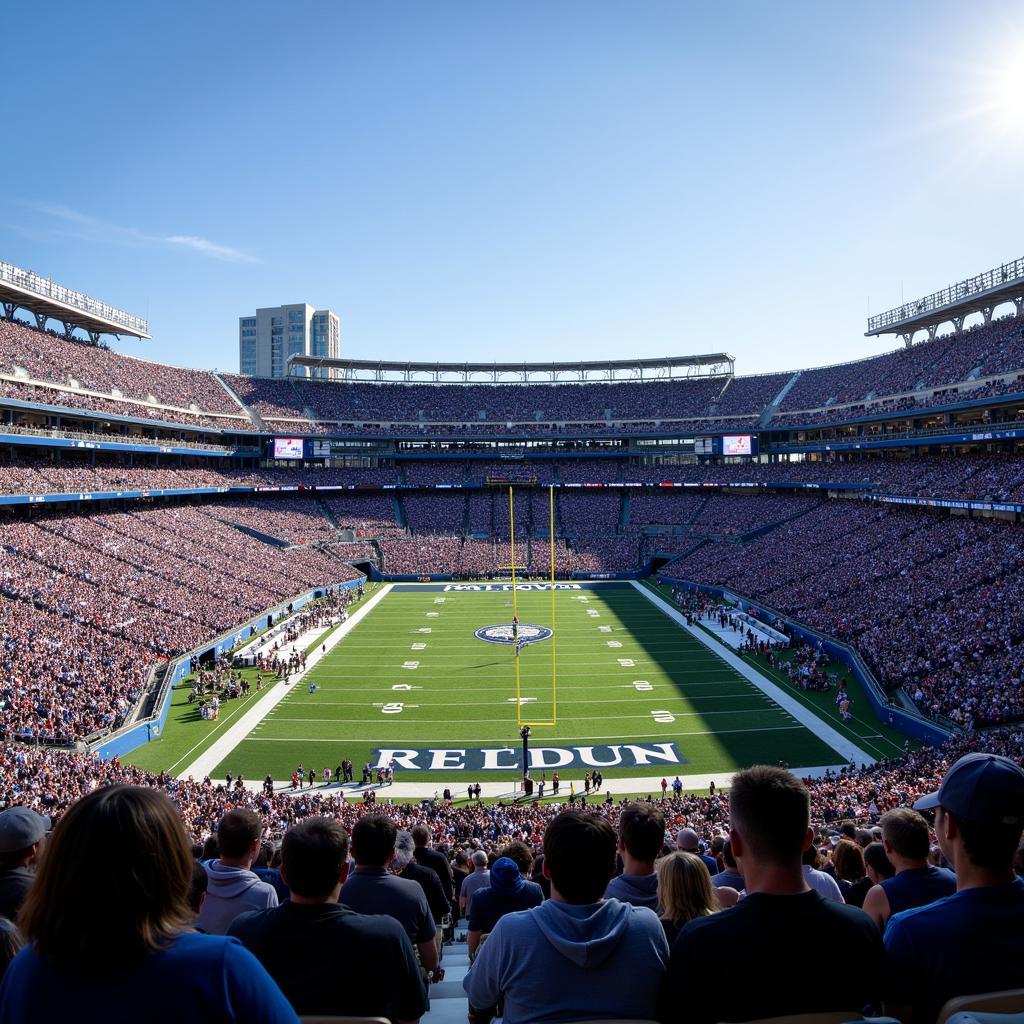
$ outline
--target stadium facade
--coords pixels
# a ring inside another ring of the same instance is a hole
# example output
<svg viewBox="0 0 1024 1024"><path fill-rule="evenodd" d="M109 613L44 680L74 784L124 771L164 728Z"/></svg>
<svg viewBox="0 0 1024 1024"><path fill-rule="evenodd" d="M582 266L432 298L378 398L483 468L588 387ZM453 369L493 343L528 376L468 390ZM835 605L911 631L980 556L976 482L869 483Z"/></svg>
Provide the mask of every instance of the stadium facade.
<svg viewBox="0 0 1024 1024"><path fill-rule="evenodd" d="M9 281L0 326L0 509L6 525L3 613L11 631L42 617L55 630L69 618L108 667L122 644L142 644L155 664L224 648L239 631L312 594L372 578L472 580L503 576L511 540L507 488L515 488L516 543L527 574L543 575L551 552L561 578L661 575L718 591L846 647L876 695L878 714L905 713L948 730L998 724L1023 718L1024 634L1000 610L1022 581L1024 480L1024 304L1009 271L994 283L981 274L975 295L955 288L951 302L922 302L915 328L914 310L877 321L871 331L927 329L929 341L846 364L743 376L727 352L665 360L529 364L386 363L339 359L337 317L299 304L240 318L241 375L176 368L117 354L69 337L79 327L96 343L104 332L146 334L147 324L102 304L74 306L41 284ZM126 668L99 713L53 697L0 723L9 737L96 744L146 718L167 680ZM189 590L187 564L201 564L204 530L215 550L208 591L224 589L229 562L256 567L272 551L275 570L294 581L199 614ZM908 642L922 631L909 606L947 617L931 652ZM972 658L980 682L966 697L956 682L963 657ZM91 588L77 611L67 600L68 585ZM955 629L978 631L967 646L947 644ZM940 337L934 328L947 313L954 332ZM48 319L63 316L64 333L48 331ZM325 319L325 343L316 342L317 316ZM996 619L988 632L977 625L978 614ZM126 565L138 576L134 583L117 578Z"/></svg>

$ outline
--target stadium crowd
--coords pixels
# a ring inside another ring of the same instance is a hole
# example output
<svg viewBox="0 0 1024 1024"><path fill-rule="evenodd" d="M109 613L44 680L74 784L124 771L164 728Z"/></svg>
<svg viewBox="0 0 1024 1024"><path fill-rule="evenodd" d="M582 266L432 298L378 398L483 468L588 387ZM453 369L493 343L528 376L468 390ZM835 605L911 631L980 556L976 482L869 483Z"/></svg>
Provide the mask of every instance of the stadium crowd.
<svg viewBox="0 0 1024 1024"><path fill-rule="evenodd" d="M150 987L168 971L199 1019L223 1019L225 999L253 1020L296 1021L295 1013L374 1013L396 1021L416 1021L428 1007L424 983L443 979L441 951L450 920L466 913L472 965L464 981L471 1022L489 1021L497 1012L514 1023L570 1021L602 1011L609 1018L736 1022L800 1011L890 1012L907 1024L932 1024L949 997L1019 986L1024 888L1021 836L1024 820L1024 734L1006 728L985 734L982 755L973 736L803 783L782 768L754 767L735 776L731 791L698 796L649 796L640 802L571 796L571 803L498 805L437 799L418 805L352 802L326 769L324 785L285 796L268 777L261 788L183 780L83 754L6 744L0 750L0 912L17 922L1 962L0 1020L43 1020L57 1000L70 1001L108 982L109 957L116 954L121 991L104 993L105 1013L121 1020L144 965ZM819 972L799 985L779 986L785 967L824 947L840 956L847 970ZM383 984L338 985L335 954L359 951L363 980L379 977ZM134 925L164 905L163 927L175 926L160 942ZM107 915L83 915L90 884L103 887ZM108 964L80 947L85 935L100 945ZM729 986L738 959L751 983ZM932 825L913 806L936 811ZM61 994L41 998L61 978ZM32 945L14 960L23 935Z"/></svg>
<svg viewBox="0 0 1024 1024"><path fill-rule="evenodd" d="M222 375L153 363L35 329L22 321L0 319L0 395L31 402L227 430L255 430L261 418L267 429L282 433L327 433L338 424L355 433L384 435L400 423L404 431L478 436L515 423L516 432L602 435L655 429L664 422L685 423L686 429L736 432L751 429L792 379L771 425L838 422L853 415L889 413L1017 392L1021 382L1013 376L1024 361L1024 333L1017 318L1009 317L869 359L793 373L585 384L428 384L333 382L296 378L285 380ZM254 420L240 409L236 397L259 418Z"/></svg>
<svg viewBox="0 0 1024 1024"><path fill-rule="evenodd" d="M184 507L84 516L55 516L5 524L0 549L0 616L4 625L0 647L0 734L66 743L121 722L137 701L151 666L237 626L303 590L358 577L347 562L312 548L280 549L261 542L195 508Z"/></svg>
<svg viewBox="0 0 1024 1024"><path fill-rule="evenodd" d="M1024 635L1014 596L1020 590L1024 553L1018 525L998 520L966 519L890 508L831 502L745 545L707 544L664 567L667 575L726 587L856 646L886 685L905 688L927 714L942 716L964 726L995 724L1024 717Z"/></svg>

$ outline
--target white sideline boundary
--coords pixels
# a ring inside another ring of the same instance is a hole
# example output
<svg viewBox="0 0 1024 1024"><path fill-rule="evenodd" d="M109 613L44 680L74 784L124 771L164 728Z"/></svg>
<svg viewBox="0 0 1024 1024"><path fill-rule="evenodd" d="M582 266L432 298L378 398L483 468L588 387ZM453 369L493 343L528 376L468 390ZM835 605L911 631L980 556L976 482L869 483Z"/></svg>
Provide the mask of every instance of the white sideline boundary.
<svg viewBox="0 0 1024 1024"><path fill-rule="evenodd" d="M440 800L443 789L449 787L455 800L465 800L467 784L480 781L479 777L466 772L461 779L436 782L396 782L390 785L352 783L309 786L293 790L289 781L276 781L275 794L289 796L306 796L314 792L319 795L360 801L365 790L375 790L378 803L435 798ZM605 779L600 791L592 790L587 799L589 806L596 806L603 802L605 795L646 794L656 797L660 795L660 775ZM664 776L669 783L667 796L672 797L671 783L677 773L683 783L684 793L708 789L713 781L717 790L730 788L735 772L687 775L675 769L686 766L666 766ZM481 799L523 799L521 794L514 791L507 780L496 782L481 781ZM567 777L562 781L558 802L568 804L571 781L575 785L577 799L584 794L582 779L576 775L584 769L578 768L569 776L566 769L559 770ZM836 772L842 765L792 768L793 773L801 778L821 778L828 772ZM262 782L249 779L244 785L254 792L262 792ZM553 798L549 782L545 792L545 802Z"/></svg>
<svg viewBox="0 0 1024 1024"><path fill-rule="evenodd" d="M688 624L684 615L650 589L631 579L632 586L670 618L778 705L798 722L845 758L847 767L850 763L863 764L874 764L876 760L825 722L795 698L751 667L736 654L715 642L701 629ZM797 768L797 774L804 770Z"/></svg>
<svg viewBox="0 0 1024 1024"><path fill-rule="evenodd" d="M390 591L392 584L386 584L352 613L346 621L337 627L324 644L307 657L306 669L292 676L290 683L276 682L271 692L246 713L196 759L178 774L183 778L204 778L240 744L253 730L301 681L304 677L325 655L323 646L328 654Z"/></svg>

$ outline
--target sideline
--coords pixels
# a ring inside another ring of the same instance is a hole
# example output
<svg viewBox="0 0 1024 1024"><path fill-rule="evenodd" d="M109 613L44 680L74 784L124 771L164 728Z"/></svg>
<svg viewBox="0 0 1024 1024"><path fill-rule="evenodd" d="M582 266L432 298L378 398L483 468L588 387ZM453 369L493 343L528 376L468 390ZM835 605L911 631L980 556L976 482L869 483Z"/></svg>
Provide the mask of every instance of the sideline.
<svg viewBox="0 0 1024 1024"><path fill-rule="evenodd" d="M275 783L275 794L289 796L307 796L313 794L361 801L364 790L375 790L377 801L440 798L444 788L448 787L456 799L464 799L466 786L480 780L463 772L463 778L455 782L450 778L433 782L397 782L392 785L334 784L292 790L289 781ZM594 790L587 798L589 806L597 806L608 791L614 795L641 794L660 795L660 775L606 779L599 793ZM685 793L697 790L707 790L713 780L717 790L730 788L735 771L696 775L679 773ZM509 780L497 782L481 782L481 797L488 799L507 798L511 800L516 796ZM828 771L836 772L842 765L793 768L793 773L801 778L820 778ZM583 794L582 780L574 778L564 780L559 795L563 802L568 802L570 781L575 782L577 799ZM244 784L252 791L262 792L262 782L250 780ZM666 772L664 776L669 783L667 795L671 796L671 784L676 774ZM549 783L545 793L545 802L552 797Z"/></svg>
<svg viewBox="0 0 1024 1024"><path fill-rule="evenodd" d="M177 775L181 778L204 778L212 773L213 769L231 753L274 708L292 692L310 670L314 668L325 655L322 646L308 656L305 670L293 675L288 685L281 681L276 682L272 692L247 712L197 758ZM391 584L386 584L348 617L347 621L337 626L324 643L327 655L383 598L391 590ZM311 634L325 635L326 630L309 630L295 641L294 646L304 649L312 642Z"/></svg>
<svg viewBox="0 0 1024 1024"><path fill-rule="evenodd" d="M847 767L850 763L863 764L875 764L877 759L871 756L828 724L794 697L751 667L738 656L715 642L703 630L689 625L683 615L657 594L635 581L631 581L634 587L648 600L720 658L728 665L754 685L798 722L845 758Z"/></svg>

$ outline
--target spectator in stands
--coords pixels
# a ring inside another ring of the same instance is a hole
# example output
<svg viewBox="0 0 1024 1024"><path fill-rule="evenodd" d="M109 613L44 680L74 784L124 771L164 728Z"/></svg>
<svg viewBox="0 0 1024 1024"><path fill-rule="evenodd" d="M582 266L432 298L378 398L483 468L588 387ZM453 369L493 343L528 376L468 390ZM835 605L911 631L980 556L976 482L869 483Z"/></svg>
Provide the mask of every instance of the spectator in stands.
<svg viewBox="0 0 1024 1024"><path fill-rule="evenodd" d="M287 886L283 883L280 870L272 865L275 851L273 843L268 842L262 842L256 859L252 866L252 871L263 881L271 885L277 894L279 903L289 899L289 892Z"/></svg>
<svg viewBox="0 0 1024 1024"><path fill-rule="evenodd" d="M734 908L689 922L674 944L662 1001L661 1020L699 1024L834 1010L861 1012L867 1004L876 1006L884 970L884 953L878 933L864 912L824 898L810 888L803 873L802 854L811 844L808 791L801 781L782 768L758 766L736 774L730 791L731 849L745 881L746 895ZM823 949L842 950L843 965L857 964L857 970L805 970ZM742 965L743 985L736 985L737 965Z"/></svg>
<svg viewBox="0 0 1024 1024"><path fill-rule="evenodd" d="M1024 829L1024 770L1013 761L993 754L973 753L959 759L946 775L938 791L916 801L915 810L935 810L935 832L944 856L953 865L958 889L953 896L890 916L884 938L890 968L886 996L886 1010L906 1022L932 1024L946 1000L958 996L1020 987L1024 957L1024 881L1014 875L1013 860Z"/></svg>
<svg viewBox="0 0 1024 1024"><path fill-rule="evenodd" d="M0 981L2 981L8 967L18 953L22 949L24 944L16 925L9 919L5 917L0 917Z"/></svg>
<svg viewBox="0 0 1024 1024"><path fill-rule="evenodd" d="M590 1018L652 1018L669 951L660 922L651 910L601 898L615 870L616 838L612 827L600 817L569 810L552 819L544 834L544 872L551 882L552 898L533 910L505 916L498 921L463 982L471 1008L492 1007L503 1000L503 1017L507 1024L568 1021Z"/></svg>
<svg viewBox="0 0 1024 1024"><path fill-rule="evenodd" d="M695 830L691 828L684 828L679 830L676 837L678 849L684 852L692 853L700 858L708 869L710 874L718 873L718 865L714 858L707 855L702 851L699 838Z"/></svg>
<svg viewBox="0 0 1024 1024"><path fill-rule="evenodd" d="M50 819L26 807L18 806L0 812L0 917L15 919L31 887L34 875L31 867L37 859L43 839L50 828Z"/></svg>
<svg viewBox="0 0 1024 1024"><path fill-rule="evenodd" d="M521 865L508 856L500 856L490 869L490 885L478 890L474 897L468 923L467 941L470 957L474 957L483 935L490 933L499 920L507 914L540 906L544 899L543 891L538 884L524 878Z"/></svg>
<svg viewBox="0 0 1024 1024"><path fill-rule="evenodd" d="M279 989L255 958L235 940L190 932L193 916L187 902L192 866L190 846L175 808L167 796L152 788L115 786L98 789L75 803L57 824L43 854L35 882L21 911L20 923L29 945L12 961L0 988L0 1021L4 1024L47 1024L55 1020L151 1021L160 1024L182 1021L296 1024L298 1019Z"/></svg>
<svg viewBox="0 0 1024 1024"><path fill-rule="evenodd" d="M813 841L803 853L803 873L809 887L824 897L841 903L845 902L840 888L835 879L828 872L820 870L818 866L822 863L820 854Z"/></svg>
<svg viewBox="0 0 1024 1024"><path fill-rule="evenodd" d="M615 898L634 905L655 909L658 905L658 879L655 873L655 862L662 850L665 834L665 821L663 813L655 805L647 803L633 803L621 811L619 818L618 853L623 865L622 873L610 880L605 894L606 898Z"/></svg>
<svg viewBox="0 0 1024 1024"><path fill-rule="evenodd" d="M413 881L422 889L435 924L440 925L450 911L450 900L446 897L440 880L434 870L416 862L414 855L415 846L411 833L405 830L401 830L396 833L394 857L389 866L391 872L397 877ZM440 937L441 931L439 926L437 933Z"/></svg>
<svg viewBox="0 0 1024 1024"><path fill-rule="evenodd" d="M473 869L463 883L460 898L460 907L463 917L468 914L470 900L475 891L490 884L487 853L481 850L476 850L470 858Z"/></svg>
<svg viewBox="0 0 1024 1024"><path fill-rule="evenodd" d="M722 852L722 859L725 866L723 870L712 876L711 883L714 888L727 887L739 891L744 890L744 881L738 870L730 842L726 839Z"/></svg>
<svg viewBox="0 0 1024 1024"><path fill-rule="evenodd" d="M863 852L866 875L871 881L872 885L878 885L885 879L892 878L895 873L895 869L887 857L883 842L871 842L864 848Z"/></svg>
<svg viewBox="0 0 1024 1024"><path fill-rule="evenodd" d="M415 845L414 857L417 863L431 869L437 874L446 898L450 906L454 896L454 885L451 867L447 858L439 852L431 848L430 843L431 834L429 829L426 825L420 824L413 827L411 832Z"/></svg>
<svg viewBox="0 0 1024 1024"><path fill-rule="evenodd" d="M234 809L224 813L217 827L218 858L204 863L209 879L207 894L198 917L198 926L208 933L224 935L235 917L244 912L276 907L279 901L273 886L261 880L250 868L259 850L263 827L260 818L253 811Z"/></svg>
<svg viewBox="0 0 1024 1024"><path fill-rule="evenodd" d="M284 837L282 873L289 887L290 899L277 908L240 915L228 931L258 958L283 991L298 1014L311 1015L384 1016L395 1022L416 1022L426 1008L426 990L412 945L400 924L389 916L357 914L337 901L348 872L348 837L338 820L312 816L289 830ZM359 962L359 984L339 984L338 965Z"/></svg>
<svg viewBox="0 0 1024 1024"><path fill-rule="evenodd" d="M848 839L840 839L832 849L832 863L835 879L846 903L853 906L862 907L866 895L872 885L871 879L867 876L863 852L857 843Z"/></svg>
<svg viewBox="0 0 1024 1024"><path fill-rule="evenodd" d="M888 859L895 869L895 875L872 887L866 894L863 908L883 933L890 916L905 910L923 906L953 894L957 887L956 877L949 869L930 865L928 861L930 845L928 824L920 813L910 808L895 808L881 817L884 848Z"/></svg>
<svg viewBox="0 0 1024 1024"><path fill-rule="evenodd" d="M343 884L340 896L341 902L360 914L385 914L396 919L418 950L423 967L429 972L435 970L439 962L435 923L422 888L416 882L390 875L386 869L394 858L397 830L394 820L382 814L360 816L352 830L352 855L356 865Z"/></svg>
<svg viewBox="0 0 1024 1024"><path fill-rule="evenodd" d="M452 907L453 917L458 917L461 906L461 894L462 886L469 874L469 856L466 850L460 850L456 853L452 870L453 882L453 903Z"/></svg>
<svg viewBox="0 0 1024 1024"><path fill-rule="evenodd" d="M685 923L696 918L707 916L720 910L719 892L729 892L738 897L735 890L723 888L717 891L713 886L705 864L695 855L681 851L676 851L659 861L657 868L658 904L661 910L661 920L670 948Z"/></svg>
<svg viewBox="0 0 1024 1024"><path fill-rule="evenodd" d="M205 868L201 862L193 860L190 884L187 897L187 904L197 918L208 893L209 877ZM201 928L196 925L196 930L202 932Z"/></svg>

